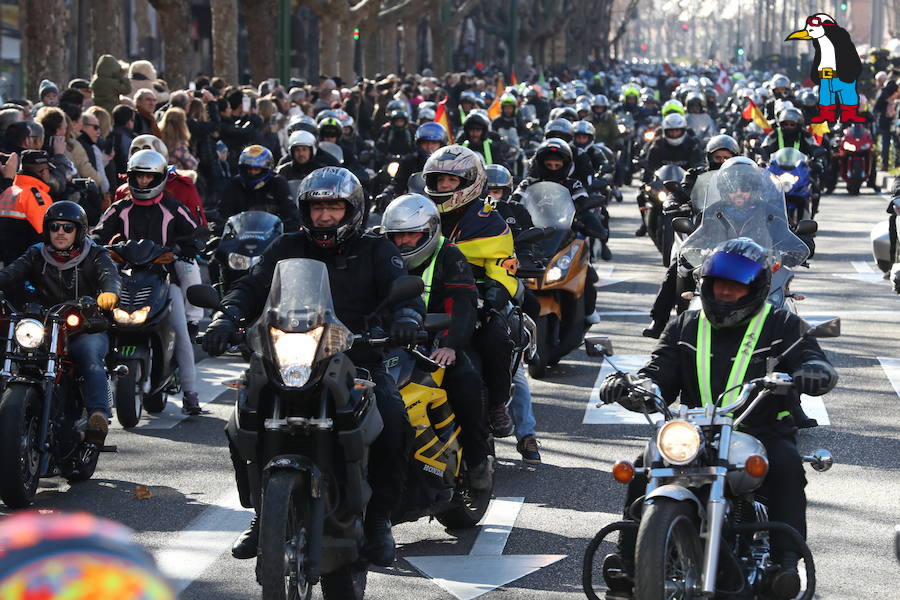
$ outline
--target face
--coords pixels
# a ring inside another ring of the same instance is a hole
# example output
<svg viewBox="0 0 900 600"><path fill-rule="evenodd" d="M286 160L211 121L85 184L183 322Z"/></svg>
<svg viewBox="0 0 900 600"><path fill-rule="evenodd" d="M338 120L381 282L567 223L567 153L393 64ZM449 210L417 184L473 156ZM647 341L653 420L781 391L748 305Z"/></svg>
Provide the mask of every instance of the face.
<svg viewBox="0 0 900 600"><path fill-rule="evenodd" d="M88 136L92 142L96 143L100 136L100 128L98 120L90 117L85 117L82 121L83 130Z"/></svg>
<svg viewBox="0 0 900 600"><path fill-rule="evenodd" d="M45 183L49 183L50 179L50 168L48 164L36 165L38 166L33 167L31 172L38 178Z"/></svg>
<svg viewBox="0 0 900 600"><path fill-rule="evenodd" d="M336 201L313 202L310 206L310 219L314 227L334 227L338 225L344 217L346 213L346 203L342 200L334 200Z"/></svg>
<svg viewBox="0 0 900 600"><path fill-rule="evenodd" d="M336 136L330 135L325 135L327 136L323 136L321 141L328 142L337 143L338 140Z"/></svg>
<svg viewBox="0 0 900 600"><path fill-rule="evenodd" d="M76 233L76 224L65 221L52 221L48 226L52 246L58 250L63 250L69 248L74 244ZM71 230L68 233L64 230L67 228Z"/></svg>
<svg viewBox="0 0 900 600"><path fill-rule="evenodd" d="M665 135L669 138L676 139L680 137L684 134L684 129L678 128L673 129L669 129L665 131Z"/></svg>
<svg viewBox="0 0 900 600"><path fill-rule="evenodd" d="M139 109L145 112L152 112L155 107L156 103L156 96L148 94L141 97L137 103Z"/></svg>
<svg viewBox="0 0 900 600"><path fill-rule="evenodd" d="M713 152L711 156L712 162L720 165L724 162L730 158L734 156L730 151L724 149L720 149Z"/></svg>
<svg viewBox="0 0 900 600"><path fill-rule="evenodd" d="M480 128L473 128L465 130L471 142L478 142L482 140L484 134L484 130Z"/></svg>
<svg viewBox="0 0 900 600"><path fill-rule="evenodd" d="M312 148L308 146L298 146L292 149L292 155L294 160L299 164L303 164L309 161L311 157L312 153Z"/></svg>
<svg viewBox="0 0 900 600"><path fill-rule="evenodd" d="M557 158L548 158L543 161L544 167L548 170L553 171L557 171L563 168L564 160Z"/></svg>
<svg viewBox="0 0 900 600"><path fill-rule="evenodd" d="M751 195L751 190L739 190L732 191L730 195L730 198L736 206L740 208L745 206L749 204Z"/></svg>
<svg viewBox="0 0 900 600"><path fill-rule="evenodd" d="M58 93L48 93L43 96L43 101L45 105L50 106L58 106Z"/></svg>
<svg viewBox="0 0 900 600"><path fill-rule="evenodd" d="M153 180L153 176L149 174L136 174L134 178L136 183L139 188L145 188L149 186Z"/></svg>
<svg viewBox="0 0 900 600"><path fill-rule="evenodd" d="M502 112L503 116L508 117L506 118L512 117L515 111L515 106L508 104L502 106Z"/></svg>
<svg viewBox="0 0 900 600"><path fill-rule="evenodd" d="M488 192L489 197L499 200L503 199L504 190L500 188L490 188Z"/></svg>
<svg viewBox="0 0 900 600"><path fill-rule="evenodd" d="M424 236L424 232L404 232L400 233L391 234L394 244L399 248L407 248L411 249L417 247Z"/></svg>
<svg viewBox="0 0 900 600"><path fill-rule="evenodd" d="M592 107L593 112L598 115L601 115L606 112L607 108L606 106L596 106Z"/></svg>
<svg viewBox="0 0 900 600"><path fill-rule="evenodd" d="M249 177L253 178L257 177L262 174L263 170L262 168L254 167L246 167L244 170Z"/></svg>
<svg viewBox="0 0 900 600"><path fill-rule="evenodd" d="M725 279L715 278L713 282L713 294L716 301L727 303L736 303L749 294L749 286L741 283Z"/></svg>
<svg viewBox="0 0 900 600"><path fill-rule="evenodd" d="M441 145L440 142L428 140L424 140L419 142L419 148L429 156L442 146Z"/></svg>
<svg viewBox="0 0 900 600"><path fill-rule="evenodd" d="M439 174L437 177L437 184L438 192L443 193L454 191L458 188L461 182L461 178L450 174Z"/></svg>
<svg viewBox="0 0 900 600"><path fill-rule="evenodd" d="M82 122L80 119L71 122L71 129L75 136L79 135L83 130Z"/></svg>
<svg viewBox="0 0 900 600"><path fill-rule="evenodd" d="M574 139L575 143L579 146L585 146L590 142L590 137L586 134L575 134Z"/></svg>
<svg viewBox="0 0 900 600"><path fill-rule="evenodd" d="M790 132L797 131L799 127L798 123L791 121L786 121L781 123L781 128L785 131Z"/></svg>

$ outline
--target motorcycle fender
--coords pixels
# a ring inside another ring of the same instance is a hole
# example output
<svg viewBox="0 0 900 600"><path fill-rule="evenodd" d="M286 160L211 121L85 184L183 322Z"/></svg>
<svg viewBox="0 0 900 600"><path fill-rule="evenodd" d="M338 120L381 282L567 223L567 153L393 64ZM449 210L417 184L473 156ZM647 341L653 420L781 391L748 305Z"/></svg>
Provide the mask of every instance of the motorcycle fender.
<svg viewBox="0 0 900 600"><path fill-rule="evenodd" d="M872 244L872 253L875 260L879 267L883 271L889 271L893 261L890 250L891 244L889 229L889 220L885 219L876 224L873 228L870 234L870 240Z"/></svg>
<svg viewBox="0 0 900 600"><path fill-rule="evenodd" d="M115 345L110 354L115 364L119 361L130 360L140 360L145 366L149 358L149 346L147 343L135 342L133 344L131 340L127 340L117 339Z"/></svg>
<svg viewBox="0 0 900 600"><path fill-rule="evenodd" d="M334 402L335 406L339 411L347 406L350 401L351 395L351 391L354 386L354 382L356 371L355 367L347 356L342 354L336 354L329 363L325 373L322 378L322 384L331 396Z"/></svg>
<svg viewBox="0 0 900 600"><path fill-rule="evenodd" d="M694 503L701 518L705 518L705 509L703 505L696 495L689 490L681 486L672 484L668 484L658 487L644 497L645 503L655 498L665 497L680 502L689 501Z"/></svg>
<svg viewBox="0 0 900 600"><path fill-rule="evenodd" d="M258 441L258 433L255 431L241 428L239 422L238 406L236 406L229 419L225 427L225 433L227 438L237 451L239 457L246 462L256 462L257 458L256 450Z"/></svg>
<svg viewBox="0 0 900 600"><path fill-rule="evenodd" d="M289 454L291 455L279 455L270 460L263 470L263 488L270 474L277 470L291 470L304 472L308 474L310 482L310 496L317 499L322 498L322 475L317 465L309 458L305 456Z"/></svg>

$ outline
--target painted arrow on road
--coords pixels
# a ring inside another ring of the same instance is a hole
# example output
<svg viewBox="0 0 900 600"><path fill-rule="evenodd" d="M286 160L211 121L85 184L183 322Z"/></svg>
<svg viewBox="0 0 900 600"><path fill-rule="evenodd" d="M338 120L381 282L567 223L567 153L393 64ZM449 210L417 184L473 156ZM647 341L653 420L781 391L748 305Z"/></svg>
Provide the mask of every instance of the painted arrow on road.
<svg viewBox="0 0 900 600"><path fill-rule="evenodd" d="M464 556L439 556L407 557L406 560L422 573L459 600L470 600L523 577L562 559L567 555L502 555L524 500L521 496L493 499L484 518L481 529L469 554Z"/></svg>

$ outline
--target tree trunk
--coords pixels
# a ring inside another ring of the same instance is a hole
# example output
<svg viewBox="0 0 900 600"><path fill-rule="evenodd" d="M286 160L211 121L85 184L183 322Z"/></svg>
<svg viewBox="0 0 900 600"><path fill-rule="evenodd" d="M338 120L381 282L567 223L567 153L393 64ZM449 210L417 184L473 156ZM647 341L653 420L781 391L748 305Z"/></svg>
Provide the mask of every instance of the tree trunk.
<svg viewBox="0 0 900 600"><path fill-rule="evenodd" d="M324 32L320 30L319 51L320 58L319 71L320 75L324 75L330 77L338 73L338 40L333 29L329 32ZM331 22L319 15L319 23Z"/></svg>
<svg viewBox="0 0 900 600"><path fill-rule="evenodd" d="M397 61L397 42L398 38L396 26L396 22L391 19L386 22L382 21L379 30L382 42L381 61L381 72L386 75L392 73L396 73L398 68Z"/></svg>
<svg viewBox="0 0 900 600"><path fill-rule="evenodd" d="M104 54L109 54L119 59L125 59L124 21L122 10L122 2L118 0L92 0L90 4L93 39L92 66L96 64L99 57Z"/></svg>
<svg viewBox="0 0 900 600"><path fill-rule="evenodd" d="M340 42L338 45L338 52L339 68L337 72L343 81L347 85L355 81L354 63L353 65L355 42L353 40L353 30L356 26L353 22L348 20L340 23L338 38Z"/></svg>
<svg viewBox="0 0 900 600"><path fill-rule="evenodd" d="M278 37L277 19L278 9L276 0L240 0L240 5L247 28L247 45L251 79L251 83L256 85L268 78L276 76L275 44Z"/></svg>
<svg viewBox="0 0 900 600"><path fill-rule="evenodd" d="M376 73L382 71L382 62L381 43L380 38L382 34L378 27L378 21L377 18L367 21L361 27L361 39L363 46L363 70L366 76L371 78Z"/></svg>
<svg viewBox="0 0 900 600"><path fill-rule="evenodd" d="M20 5L23 22L22 27L22 40L25 76L23 88L25 97L37 98L38 87L41 80L49 79L56 83L61 92L65 87L65 60L67 45L60 41L66 39L65 33L68 17L66 0L21 0Z"/></svg>
<svg viewBox="0 0 900 600"><path fill-rule="evenodd" d="M190 28L191 18L189 0L150 0L151 5L157 10L159 22L159 30L163 46L163 56L162 71L170 90L184 89L187 85L191 60Z"/></svg>
<svg viewBox="0 0 900 600"><path fill-rule="evenodd" d="M227 82L233 84L238 84L237 38L238 34L238 11L237 0L211 0L210 5L212 24L211 36L213 48L213 75L221 77Z"/></svg>
<svg viewBox="0 0 900 600"><path fill-rule="evenodd" d="M402 70L406 73L413 73L417 72L418 42L418 23L420 19L416 16L415 18L407 19L403 20L403 31Z"/></svg>

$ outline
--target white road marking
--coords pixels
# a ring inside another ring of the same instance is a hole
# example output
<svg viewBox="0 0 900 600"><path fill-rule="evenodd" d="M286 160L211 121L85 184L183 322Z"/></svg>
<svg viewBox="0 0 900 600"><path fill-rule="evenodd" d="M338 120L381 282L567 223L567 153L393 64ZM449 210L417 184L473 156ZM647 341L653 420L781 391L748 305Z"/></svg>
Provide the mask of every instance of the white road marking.
<svg viewBox="0 0 900 600"><path fill-rule="evenodd" d="M238 357L206 358L195 365L197 373L196 391L199 397L201 406L211 401L228 388L224 387L225 382L238 378L246 368L246 362ZM169 394L166 408L159 414L149 414L145 410L139 423L135 429L150 430L160 430L173 428L188 416L181 414L181 398ZM122 429L115 416L112 420L111 428Z"/></svg>
<svg viewBox="0 0 900 600"><path fill-rule="evenodd" d="M900 359L887 357L877 357L877 358L896 393L900 396Z"/></svg>
<svg viewBox="0 0 900 600"><path fill-rule="evenodd" d="M583 424L600 425L617 425L648 424L643 414L629 411L618 405L600 405L599 390L600 385L605 378L615 371L605 361L596 378L583 418ZM831 422L822 397L812 397L803 395L800 400L804 410L808 416L817 420L820 426L830 426ZM612 358L613 363L624 372L634 373L646 364L649 360L649 355L617 355ZM895 387L900 395L900 360L897 360L897 383Z"/></svg>
<svg viewBox="0 0 900 600"><path fill-rule="evenodd" d="M594 265L595 270L598 274L599 280L595 287L599 288L606 287L625 281L635 278L634 275L625 276L623 277L613 277L613 273L616 268L612 265L606 264Z"/></svg>
<svg viewBox="0 0 900 600"><path fill-rule="evenodd" d="M834 273L833 275L837 277L859 281L867 283L877 283L885 281L883 275L880 271L876 271L865 261L851 261L851 265L856 272L854 273Z"/></svg>
<svg viewBox="0 0 900 600"><path fill-rule="evenodd" d="M172 541L156 553L156 561L163 574L172 581L177 595L184 591L192 582L203 574L231 545L236 534L246 529L252 516L252 510L243 508L240 504L237 490L233 490L222 495L176 535Z"/></svg>
<svg viewBox="0 0 900 600"><path fill-rule="evenodd" d="M405 559L422 573L459 600L470 600L563 559L567 555L517 555L503 556L502 553L525 498L513 498L497 498L492 501L472 549L468 555L409 557Z"/></svg>

